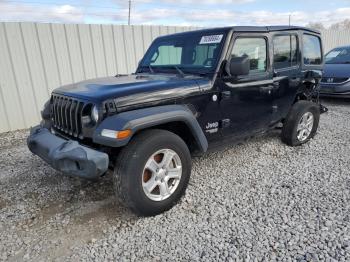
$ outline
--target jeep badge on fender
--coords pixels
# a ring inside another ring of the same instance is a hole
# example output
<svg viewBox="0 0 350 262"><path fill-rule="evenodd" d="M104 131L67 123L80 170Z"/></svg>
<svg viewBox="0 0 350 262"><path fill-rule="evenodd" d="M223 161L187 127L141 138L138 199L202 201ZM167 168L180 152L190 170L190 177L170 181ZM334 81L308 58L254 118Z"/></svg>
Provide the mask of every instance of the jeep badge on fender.
<svg viewBox="0 0 350 262"><path fill-rule="evenodd" d="M112 170L115 192L122 202L136 213L145 216L155 215L170 209L183 195L189 182L191 171L191 156L204 154L218 148L267 131L282 124L282 141L291 146L298 146L312 139L316 133L321 113L327 110L318 101L319 82L322 77L323 53L320 32L311 29L291 26L274 26L270 27L232 27L209 29L158 37L153 42L140 62L134 74L94 79L59 87L53 91L42 112L42 122L32 129L27 141L29 149L57 170L68 175L94 180Z"/></svg>

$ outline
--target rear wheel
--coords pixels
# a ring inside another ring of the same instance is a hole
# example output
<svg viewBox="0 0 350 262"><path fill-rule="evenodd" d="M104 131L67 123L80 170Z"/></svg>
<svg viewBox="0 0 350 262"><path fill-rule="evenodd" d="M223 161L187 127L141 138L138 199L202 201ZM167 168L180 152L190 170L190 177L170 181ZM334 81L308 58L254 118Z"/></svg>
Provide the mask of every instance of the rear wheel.
<svg viewBox="0 0 350 262"><path fill-rule="evenodd" d="M120 153L118 157L114 174L114 184L117 195L127 207L131 208L135 213L146 216L155 215L170 209L181 197L184 193L189 181L191 169L191 156L188 148L184 141L178 136L166 130L147 130L136 136Z"/></svg>
<svg viewBox="0 0 350 262"><path fill-rule="evenodd" d="M291 146L297 146L307 142L309 140L315 136L318 127L320 115L320 110L318 105L312 102L308 101L299 101L294 104L286 119L285 120L282 131L282 141L287 144Z"/></svg>

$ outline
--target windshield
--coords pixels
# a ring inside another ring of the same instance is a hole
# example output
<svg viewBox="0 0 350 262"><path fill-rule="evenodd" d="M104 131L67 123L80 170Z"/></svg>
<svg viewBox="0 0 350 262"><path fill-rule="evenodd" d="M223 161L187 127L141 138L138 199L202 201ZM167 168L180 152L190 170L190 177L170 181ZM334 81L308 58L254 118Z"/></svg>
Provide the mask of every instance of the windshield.
<svg viewBox="0 0 350 262"><path fill-rule="evenodd" d="M343 48L337 48L332 50L326 55L325 59L325 63L328 64L350 64L350 47L345 47Z"/></svg>
<svg viewBox="0 0 350 262"><path fill-rule="evenodd" d="M177 73L181 72L186 73L207 73L214 72L220 57L222 47L226 37L226 33L222 32L213 32L209 33L201 32L200 33L184 34L165 37L155 40L146 53L140 64L138 72L172 72Z"/></svg>

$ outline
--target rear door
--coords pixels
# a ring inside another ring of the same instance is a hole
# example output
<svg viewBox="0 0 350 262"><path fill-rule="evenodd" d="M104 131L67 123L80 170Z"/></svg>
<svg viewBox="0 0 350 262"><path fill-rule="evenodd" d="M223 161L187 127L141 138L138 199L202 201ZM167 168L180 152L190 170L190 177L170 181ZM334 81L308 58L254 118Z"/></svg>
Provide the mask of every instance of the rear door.
<svg viewBox="0 0 350 262"><path fill-rule="evenodd" d="M300 66L301 54L299 44L299 37L298 32L289 32L283 33L279 32L272 35L273 51L273 79L275 88L273 94L273 113L272 122L277 122L287 115L289 109L295 99L295 96L301 83L302 73Z"/></svg>
<svg viewBox="0 0 350 262"><path fill-rule="evenodd" d="M228 62L231 57L249 56L250 60L250 70L249 75L241 76L228 80L223 79L220 82L221 95L220 106L223 117L222 124L223 126L222 131L224 136L237 136L235 137L246 136L258 132L267 128L271 120L272 112L272 98L271 96L273 87L272 74L270 66L269 47L269 34L235 33L233 37L233 45L230 49L228 58Z"/></svg>

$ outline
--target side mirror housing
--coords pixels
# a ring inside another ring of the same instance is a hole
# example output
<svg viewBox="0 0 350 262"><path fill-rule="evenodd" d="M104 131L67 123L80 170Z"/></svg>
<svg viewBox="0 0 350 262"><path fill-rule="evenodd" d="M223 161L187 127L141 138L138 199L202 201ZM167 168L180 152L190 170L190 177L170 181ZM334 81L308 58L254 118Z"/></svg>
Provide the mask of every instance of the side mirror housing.
<svg viewBox="0 0 350 262"><path fill-rule="evenodd" d="M232 57L229 62L229 72L231 76L237 76L244 75L248 75L250 70L250 60L248 56L243 56L241 57Z"/></svg>

